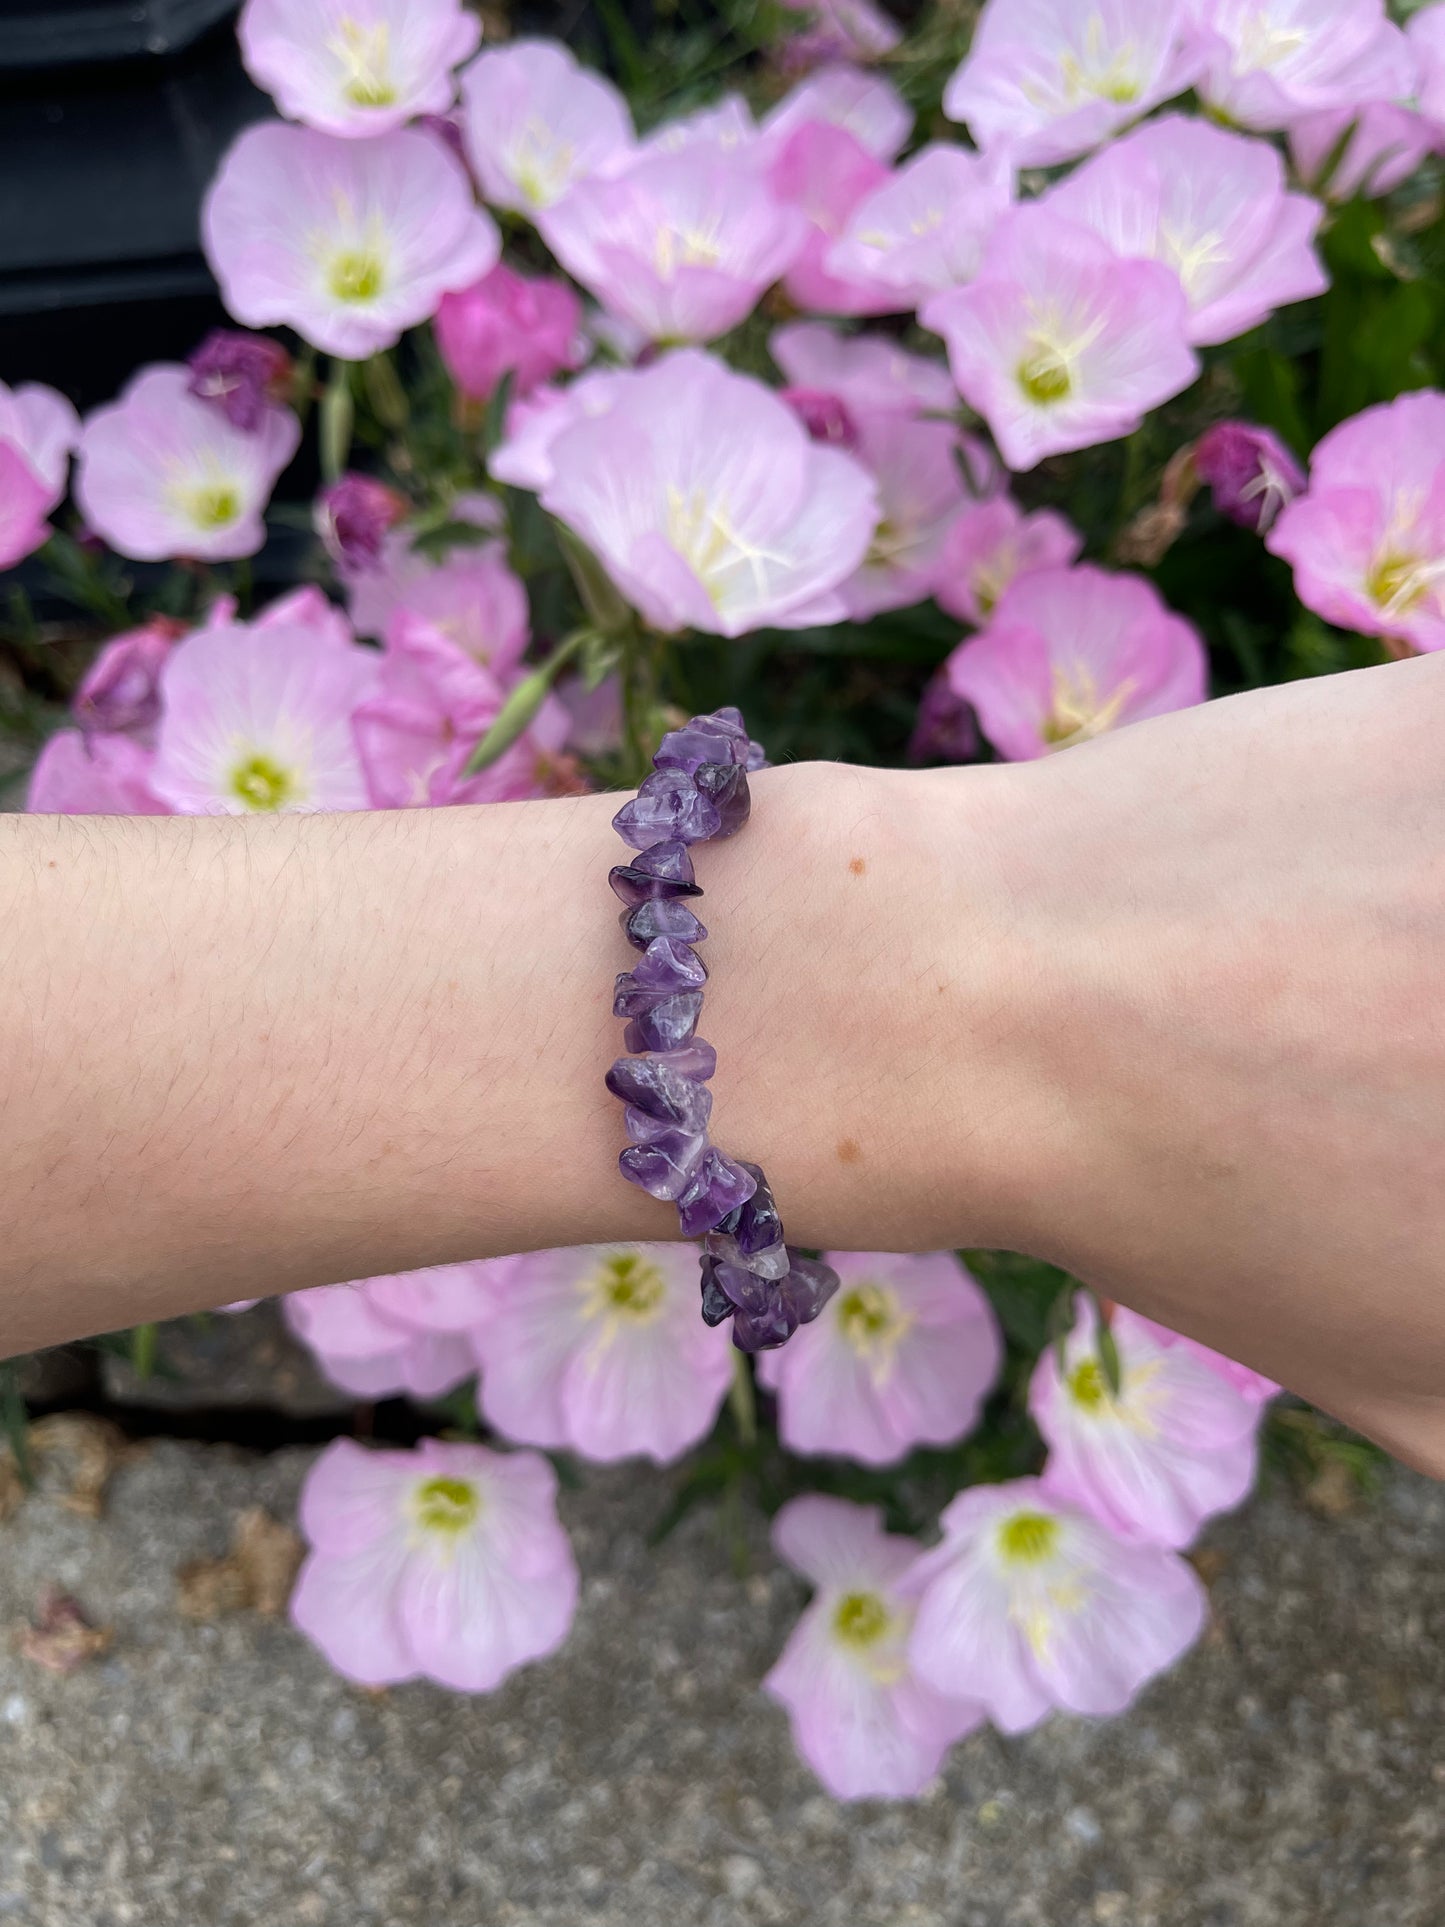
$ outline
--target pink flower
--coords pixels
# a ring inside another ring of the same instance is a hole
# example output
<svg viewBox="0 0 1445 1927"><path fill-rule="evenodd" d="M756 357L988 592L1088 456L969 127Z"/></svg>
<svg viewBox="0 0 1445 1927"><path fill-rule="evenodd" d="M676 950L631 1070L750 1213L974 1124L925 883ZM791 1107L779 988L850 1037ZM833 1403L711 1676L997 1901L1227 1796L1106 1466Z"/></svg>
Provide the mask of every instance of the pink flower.
<svg viewBox="0 0 1445 1927"><path fill-rule="evenodd" d="M1246 1399L1258 1405L1267 1402L1282 1389L1278 1383L1252 1368L1213 1350L1193 1339L1172 1331L1168 1327L1131 1313L1131 1323L1158 1345L1181 1349L1222 1377Z"/></svg>
<svg viewBox="0 0 1445 1927"><path fill-rule="evenodd" d="M881 1511L831 1497L805 1496L791 1500L776 1514L771 1535L777 1554L813 1584L814 1595L764 1682L764 1689L787 1709L797 1750L835 1799L908 1798L919 1794L938 1771L950 1746L982 1723L978 1705L941 1696L915 1677L906 1654L915 1609L897 1586L920 1552L916 1541L883 1532Z"/></svg>
<svg viewBox="0 0 1445 1927"><path fill-rule="evenodd" d="M301 431L291 411L270 405L257 432L234 428L221 411L189 393L190 371L180 364L159 364L140 370L117 401L91 413L81 431L75 497L90 527L120 554L139 560L190 559L225 560L254 554L265 542L263 514L276 480L295 454Z"/></svg>
<svg viewBox="0 0 1445 1927"><path fill-rule="evenodd" d="M489 1264L456 1264L301 1291L282 1300L283 1315L291 1329L314 1354L325 1375L341 1389L367 1400L406 1394L421 1399L438 1398L474 1375L475 1363L468 1335L471 1327L489 1314L494 1294L509 1273L509 1259Z"/></svg>
<svg viewBox="0 0 1445 1927"><path fill-rule="evenodd" d="M841 588L850 618L862 621L883 610L910 606L930 596L949 530L969 500L960 465L969 443L951 423L910 418L901 414L880 414L861 418L852 446L857 459L872 474L878 490L879 519L862 566Z"/></svg>
<svg viewBox="0 0 1445 1927"><path fill-rule="evenodd" d="M781 0L788 10L809 16L812 23L808 31L793 35L782 48L783 60L790 70L836 60L865 62L882 58L901 42L901 30L889 14L870 0Z"/></svg>
<svg viewBox="0 0 1445 1927"><path fill-rule="evenodd" d="M403 331L434 315L443 293L469 285L496 264L501 242L491 217L476 208L466 173L441 142L418 130L402 129L365 140L342 140L304 128L270 122L248 128L231 147L206 198L202 221L205 250L231 315L252 328L284 323L326 353L357 360L394 345Z"/></svg>
<svg viewBox="0 0 1445 1927"><path fill-rule="evenodd" d="M720 158L733 155L746 160L755 154L758 131L748 104L739 95L729 94L712 105L663 123L641 141L636 152L640 155L663 153L674 154L703 145ZM632 154L606 165L606 172L622 171L631 164Z"/></svg>
<svg viewBox="0 0 1445 1927"><path fill-rule="evenodd" d="M1263 131L1287 128L1309 112L1407 96L1414 88L1414 59L1404 34L1386 18L1383 0L1186 0L1203 69L1196 82L1201 97L1216 111L1239 125Z"/></svg>
<svg viewBox="0 0 1445 1927"><path fill-rule="evenodd" d="M775 330L768 343L773 358L793 388L836 398L853 424L880 413L916 416L927 413L952 414L957 408L957 394L946 370L938 363L900 348L889 336L860 334L848 336L821 322L798 322Z"/></svg>
<svg viewBox="0 0 1445 1927"><path fill-rule="evenodd" d="M1440 129L1405 104L1377 100L1355 108L1343 107L1305 116L1290 127L1290 154L1296 171L1313 192L1336 204L1360 196L1380 198L1405 181L1440 144Z"/></svg>
<svg viewBox="0 0 1445 1927"><path fill-rule="evenodd" d="M31 813L125 815L171 813L150 787L154 751L128 737L66 729L54 734L42 748L31 775L26 808Z"/></svg>
<svg viewBox="0 0 1445 1927"><path fill-rule="evenodd" d="M1040 1358L1030 1383L1029 1410L1051 1450L1044 1477L1049 1490L1097 1519L1121 1538L1182 1548L1192 1543L1205 1519L1240 1503L1254 1485L1260 1401L1245 1397L1228 1378L1185 1347L1158 1339L1142 1320L1120 1307L1109 1325L1120 1365L1120 1390L1114 1394L1099 1355L1099 1319L1092 1301L1080 1294L1062 1368L1052 1346Z"/></svg>
<svg viewBox="0 0 1445 1927"><path fill-rule="evenodd" d="M929 680L922 694L906 754L906 760L911 766L935 762L958 763L975 760L980 754L982 741L973 707L954 693L948 681L946 670L938 670Z"/></svg>
<svg viewBox="0 0 1445 1927"><path fill-rule="evenodd" d="M933 144L911 157L896 174L855 204L838 238L824 256L825 271L845 282L874 286L892 308L909 309L934 292L969 281L978 269L986 239L1013 196L1012 170L1006 162L973 154L957 146Z"/></svg>
<svg viewBox="0 0 1445 1927"><path fill-rule="evenodd" d="M64 496L71 452L79 439L80 423L69 401L54 390L39 384L26 384L12 390L0 382L0 569L8 568L45 542L50 532L45 518Z"/></svg>
<svg viewBox="0 0 1445 1927"><path fill-rule="evenodd" d="M532 217L559 201L573 185L627 154L635 139L627 104L606 79L581 69L569 50L556 41L523 38L479 55L463 74L464 127L469 153L486 200Z"/></svg>
<svg viewBox="0 0 1445 1927"><path fill-rule="evenodd" d="M294 363L284 347L267 337L226 329L212 329L187 360L191 375L188 392L220 408L232 426L247 432L257 432L266 421L269 403L284 404L290 397L294 376Z"/></svg>
<svg viewBox="0 0 1445 1927"><path fill-rule="evenodd" d="M375 478L357 473L347 473L323 490L315 503L315 523L330 556L340 567L363 571L379 563L386 533L407 515L409 504L403 495Z"/></svg>
<svg viewBox="0 0 1445 1927"><path fill-rule="evenodd" d="M565 426L550 445L553 471L540 492L541 502L590 546L626 598L659 630L689 627L733 637L761 627L798 627L838 619L843 607L837 588L862 561L878 514L875 488L865 472L844 453L814 444L787 406L765 387L695 350L680 350L644 370L618 376L614 412Z"/></svg>
<svg viewBox="0 0 1445 1927"><path fill-rule="evenodd" d="M777 1394L780 1437L789 1450L805 1453L835 1453L871 1464L891 1464L917 1445L950 1443L972 1430L1001 1363L1001 1344L989 1302L952 1252L916 1256L881 1253L827 1253L826 1260L839 1274L841 1286L814 1322L781 1349L757 1356L759 1381Z"/></svg>
<svg viewBox="0 0 1445 1927"><path fill-rule="evenodd" d="M1204 1590L1192 1567L1173 1550L1121 1541L1095 1520L1067 1505L1037 1479L1021 1479L962 1491L943 1512L943 1541L911 1567L903 1589L918 1605L908 1650L915 1673L938 1692L978 1700L1003 1733L1023 1732L1057 1709L1096 1717L1121 1713L1148 1680L1170 1667L1198 1637L1208 1613Z"/></svg>
<svg viewBox="0 0 1445 1927"><path fill-rule="evenodd" d="M980 148L1006 147L1016 166L1051 165L1086 153L1157 104L1183 91L1193 80L1198 58L1183 39L1183 0L1105 0L1105 4L1084 5L1078 0L988 0L977 22L970 51L944 91L944 110L951 119L965 123Z"/></svg>
<svg viewBox="0 0 1445 1927"><path fill-rule="evenodd" d="M572 289L553 277L526 277L500 263L472 286L444 296L433 322L438 346L449 373L462 394L473 400L487 400L506 373L512 374L515 394L524 395L559 372L578 365L581 304Z"/></svg>
<svg viewBox="0 0 1445 1927"><path fill-rule="evenodd" d="M772 193L782 203L805 216L810 227L784 279L785 292L795 305L837 314L870 314L886 312L897 304L892 291L873 281L849 280L831 272L825 263L857 206L891 180L887 168L844 128L825 123L805 122L790 136L772 163L768 178Z"/></svg>
<svg viewBox="0 0 1445 1927"><path fill-rule="evenodd" d="M1426 389L1364 411L1328 433L1312 452L1308 491L1283 509L1267 538L1267 547L1293 565L1296 593L1307 606L1326 619L1362 633L1402 638L1421 651L1445 647L1445 395Z"/></svg>
<svg viewBox="0 0 1445 1927"><path fill-rule="evenodd" d="M1323 213L1318 202L1286 191L1282 162L1268 142L1231 132L1187 115L1166 115L1121 138L1051 191L1047 202L1057 213L1092 229L1119 255L1157 260L1177 275L1188 305L1186 335L1193 344L1213 344L1233 338L1262 322L1275 308L1323 292L1329 281L1311 243Z"/></svg>
<svg viewBox="0 0 1445 1927"><path fill-rule="evenodd" d="M1264 534L1271 528L1281 510L1306 487L1306 476L1291 453L1271 431L1245 422L1225 420L1206 430L1195 444L1193 462L1200 477L1211 489L1215 507L1235 524Z"/></svg>
<svg viewBox="0 0 1445 1927"><path fill-rule="evenodd" d="M477 663L487 666L495 677L504 678L520 660L529 640L529 611L524 586L507 563L505 545L497 540L459 541L439 561L415 548L411 533L403 526L383 538L378 567L359 572L343 571L352 619L359 634L384 638L399 614L423 619ZM455 503L453 511L460 525L474 525L481 506L476 497Z"/></svg>
<svg viewBox="0 0 1445 1927"><path fill-rule="evenodd" d="M481 1370L480 1406L487 1423L513 1439L606 1462L641 1454L663 1463L675 1458L710 1433L732 1377L731 1351L724 1330L705 1327L699 1318L696 1253L687 1245L578 1246L516 1258L510 1280L472 1336Z"/></svg>
<svg viewBox="0 0 1445 1927"><path fill-rule="evenodd" d="M1177 277L1153 260L1123 260L1091 231L1036 205L1005 213L990 240L980 273L970 285L932 296L919 312L923 324L944 336L955 381L966 401L984 416L1010 468L1028 470L1046 455L1095 445L1135 431L1148 411L1190 384L1200 365L1186 341L1187 308Z"/></svg>
<svg viewBox="0 0 1445 1927"><path fill-rule="evenodd" d="M1207 694L1207 661L1201 641L1190 624L1167 609L1147 579L1086 566L1034 570L1016 579L1001 597L986 628L954 651L946 666L952 689L975 707L982 727L1001 755L1014 761L1035 758L1128 723L1202 702Z"/></svg>
<svg viewBox="0 0 1445 1927"><path fill-rule="evenodd" d="M369 800L352 732L352 714L374 684L378 672L373 654L304 621L274 621L249 624L227 622L199 629L176 647L161 674L162 710L152 782L157 794L176 812L244 814L267 811L364 809Z"/></svg>
<svg viewBox="0 0 1445 1927"><path fill-rule="evenodd" d="M1040 568L1063 568L1075 560L1083 545L1083 537L1061 515L1046 509L1026 514L1012 498L1003 493L987 501L971 503L960 510L942 539L931 591L943 610L974 626L986 621L1009 585L1018 577Z"/></svg>
<svg viewBox="0 0 1445 1927"><path fill-rule="evenodd" d="M905 145L912 130L914 116L890 81L844 63L821 69L792 89L766 116L762 129L763 142L776 156L799 128L809 125L829 126L849 134L865 152L882 163L892 160Z"/></svg>
<svg viewBox="0 0 1445 1927"><path fill-rule="evenodd" d="M541 491L553 474L552 446L563 430L581 421L597 420L609 413L619 398L628 395L629 372L602 368L589 372L563 389L549 385L514 403L508 413L504 438L488 459L489 474L499 482L534 492Z"/></svg>
<svg viewBox="0 0 1445 1927"><path fill-rule="evenodd" d="M425 1440L413 1452L369 1451L344 1437L331 1443L308 1473L301 1497L300 1523L311 1548L291 1599L290 1618L339 1672L365 1685L386 1685L421 1676L458 1691L490 1691L514 1668L556 1651L567 1635L576 1606L579 1579L568 1542L555 1514L556 1477L535 1452L498 1453L477 1445Z"/></svg>
<svg viewBox="0 0 1445 1927"><path fill-rule="evenodd" d="M112 638L99 652L77 690L73 706L76 718L84 729L145 736L155 727L161 708L159 685L160 673L184 627L170 618L154 617L138 627Z"/></svg>
<svg viewBox="0 0 1445 1927"><path fill-rule="evenodd" d="M284 114L330 135L348 137L389 132L419 114L445 112L455 97L452 69L474 52L481 35L481 23L456 0L348 0L338 8L335 0L247 0L238 25L243 60L254 81L273 95Z"/></svg>
<svg viewBox="0 0 1445 1927"><path fill-rule="evenodd" d="M1445 133L1445 5L1437 3L1425 6L1413 14L1406 25L1405 32L1417 65L1415 95L1421 113L1438 133Z"/></svg>
<svg viewBox="0 0 1445 1927"><path fill-rule="evenodd" d="M355 707L353 726L373 805L384 809L520 799L540 793L539 768L561 750L568 730L568 716L556 698L548 698L522 737L492 765L470 778L463 775L468 758L499 713L507 691L494 673L424 618L402 608L392 619L374 687Z"/></svg>
<svg viewBox="0 0 1445 1927"><path fill-rule="evenodd" d="M645 156L614 177L597 176L576 186L543 217L546 240L563 266L605 306L646 332L652 341L707 341L735 327L799 253L810 230L803 213L774 199L761 172L700 143L676 152Z"/></svg>

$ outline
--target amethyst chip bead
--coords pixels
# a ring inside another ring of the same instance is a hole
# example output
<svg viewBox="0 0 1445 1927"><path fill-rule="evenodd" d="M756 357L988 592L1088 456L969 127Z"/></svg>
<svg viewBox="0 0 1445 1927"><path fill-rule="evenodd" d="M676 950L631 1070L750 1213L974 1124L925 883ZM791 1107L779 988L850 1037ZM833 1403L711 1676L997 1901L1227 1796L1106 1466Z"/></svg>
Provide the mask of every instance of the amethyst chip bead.
<svg viewBox="0 0 1445 1927"><path fill-rule="evenodd" d="M614 866L609 873L609 883L615 894L631 909L647 901L703 895L695 879L695 873L687 846L679 841L668 839L643 850L630 864Z"/></svg>

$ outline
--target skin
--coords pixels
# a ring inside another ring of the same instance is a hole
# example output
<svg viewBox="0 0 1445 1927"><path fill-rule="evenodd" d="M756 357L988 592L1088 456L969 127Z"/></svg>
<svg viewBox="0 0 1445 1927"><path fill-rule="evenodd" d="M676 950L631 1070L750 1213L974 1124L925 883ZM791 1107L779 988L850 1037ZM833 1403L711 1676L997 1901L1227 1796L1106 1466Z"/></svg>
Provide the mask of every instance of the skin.
<svg viewBox="0 0 1445 1927"><path fill-rule="evenodd" d="M1445 699L1445 660L1427 658L1251 694L1136 726L1035 764L916 773L804 765L760 774L747 832L697 856L711 980L702 1032L719 1047L714 1136L768 1169L794 1242L851 1249L1015 1248L1051 1259L1112 1296L1267 1371L1425 1469L1445 1476ZM603 876L620 851L609 825L616 798L589 797L465 810L258 819L6 817L1 824L0 1353L268 1292L535 1247L675 1235L675 1215L617 1177L622 1117L600 1076L619 1048L610 977L631 962Z"/></svg>

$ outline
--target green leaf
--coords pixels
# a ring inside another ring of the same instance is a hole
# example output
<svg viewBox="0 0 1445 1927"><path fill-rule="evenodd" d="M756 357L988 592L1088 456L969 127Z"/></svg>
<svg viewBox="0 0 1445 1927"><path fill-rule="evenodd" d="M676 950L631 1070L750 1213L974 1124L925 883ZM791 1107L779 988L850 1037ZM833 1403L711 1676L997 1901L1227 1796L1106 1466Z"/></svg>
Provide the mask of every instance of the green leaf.
<svg viewBox="0 0 1445 1927"><path fill-rule="evenodd" d="M1117 1399L1120 1393L1122 1384L1122 1368L1116 1341L1109 1325L1104 1321L1101 1314L1098 1329L1098 1356L1100 1365L1112 1396Z"/></svg>
<svg viewBox="0 0 1445 1927"><path fill-rule="evenodd" d="M474 775L498 760L519 738L538 712L561 668L584 646L592 632L582 628L564 641L546 662L517 684L507 697L492 724L475 748L464 769L464 776Z"/></svg>
<svg viewBox="0 0 1445 1927"><path fill-rule="evenodd" d="M355 410L351 382L351 364L338 358L333 360L320 407L319 420L320 451L323 479L332 484L345 472L349 460L355 421Z"/></svg>

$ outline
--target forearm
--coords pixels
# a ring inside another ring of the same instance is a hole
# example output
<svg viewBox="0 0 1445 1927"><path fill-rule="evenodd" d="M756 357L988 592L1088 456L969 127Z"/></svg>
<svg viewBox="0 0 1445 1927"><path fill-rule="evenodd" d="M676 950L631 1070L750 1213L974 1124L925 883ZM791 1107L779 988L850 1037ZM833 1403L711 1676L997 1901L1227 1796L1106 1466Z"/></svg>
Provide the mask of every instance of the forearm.
<svg viewBox="0 0 1445 1927"><path fill-rule="evenodd" d="M620 1045L611 977L630 962L605 873L622 852L609 826L615 797L476 809L258 819L12 818L0 825L6 1087L0 1117L0 1347L8 1352L236 1298L537 1246L675 1234L675 1214L620 1179L621 1117L601 1078ZM944 863L918 810L928 779L817 766L764 774L746 833L699 856L710 980L702 1031L719 1049L714 1132L726 1149L767 1163L796 1241L887 1248L994 1236L995 1133L979 1133L960 1161L958 1124L989 1101L989 1080L971 1071L983 983L971 970L969 897L985 900L988 838L962 827ZM989 773L976 774L980 822Z"/></svg>

